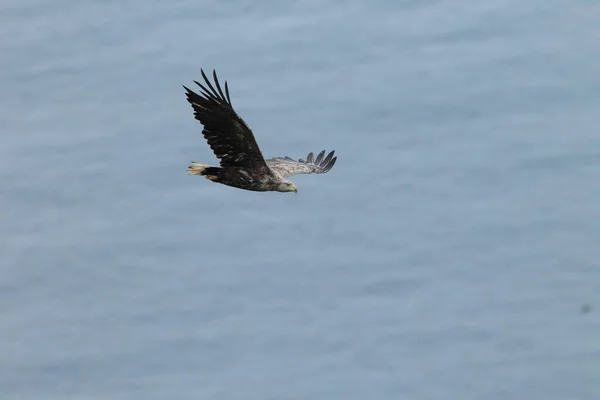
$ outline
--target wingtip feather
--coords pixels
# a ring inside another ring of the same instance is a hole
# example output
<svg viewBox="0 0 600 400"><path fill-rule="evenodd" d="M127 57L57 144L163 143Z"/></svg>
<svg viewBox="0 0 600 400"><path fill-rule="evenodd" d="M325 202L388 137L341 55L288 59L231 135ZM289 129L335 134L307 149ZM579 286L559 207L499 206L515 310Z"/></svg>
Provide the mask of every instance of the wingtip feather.
<svg viewBox="0 0 600 400"><path fill-rule="evenodd" d="M228 103L229 103L231 107L232 106L231 99L230 101L230 96L229 92L228 85L227 81L225 81L225 91Z"/></svg>
<svg viewBox="0 0 600 400"><path fill-rule="evenodd" d="M320 165L325 153L325 150L322 150L318 155L315 161L315 163L316 165Z"/></svg>
<svg viewBox="0 0 600 400"><path fill-rule="evenodd" d="M334 155L334 151L331 151L325 158L322 162L321 165L327 166L333 157Z"/></svg>
<svg viewBox="0 0 600 400"><path fill-rule="evenodd" d="M213 77L215 85L221 98L222 99L226 101L226 98L221 88L219 81L217 77L216 71L217 70L213 69Z"/></svg>
<svg viewBox="0 0 600 400"><path fill-rule="evenodd" d="M337 157L333 157L331 161L330 162L327 167L327 171L331 170L335 164L337 160Z"/></svg>

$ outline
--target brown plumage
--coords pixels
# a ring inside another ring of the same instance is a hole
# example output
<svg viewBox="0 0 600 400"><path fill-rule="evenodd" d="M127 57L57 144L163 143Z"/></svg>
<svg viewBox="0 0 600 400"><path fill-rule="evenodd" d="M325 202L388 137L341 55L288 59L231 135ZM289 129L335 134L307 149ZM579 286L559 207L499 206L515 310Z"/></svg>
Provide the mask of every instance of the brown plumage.
<svg viewBox="0 0 600 400"><path fill-rule="evenodd" d="M184 86L188 102L192 105L195 117L204 127L202 133L215 155L220 161L220 167L214 167L193 162L188 169L189 174L203 176L212 181L246 190L263 191L297 192L296 186L284 178L297 174L325 173L331 169L337 160L332 150L326 157L324 150L315 158L311 152L305 160L294 160L289 157L279 157L265 160L250 128L234 110L230 98L228 84L224 84L225 91L222 90L215 71L213 71L214 86L201 69L205 85L194 81L200 88L200 93L196 93Z"/></svg>

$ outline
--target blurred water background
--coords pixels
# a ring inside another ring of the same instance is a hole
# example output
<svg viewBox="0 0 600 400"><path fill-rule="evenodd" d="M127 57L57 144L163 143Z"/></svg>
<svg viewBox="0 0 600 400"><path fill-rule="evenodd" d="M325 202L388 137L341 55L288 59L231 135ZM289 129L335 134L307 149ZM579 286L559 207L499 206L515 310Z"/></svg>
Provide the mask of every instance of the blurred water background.
<svg viewBox="0 0 600 400"><path fill-rule="evenodd" d="M600 4L592 1L531 0L321 1L79 1L4 0L0 6L0 397L4 399L227 399L262 400L331 399L590 400L600 398L600 73ZM299 194L255 193L228 188L185 174L190 160L216 164L180 87L200 78L200 66L229 81L233 104L253 129L265 156L305 157L308 152L334 148L340 159L327 175L294 177Z"/></svg>

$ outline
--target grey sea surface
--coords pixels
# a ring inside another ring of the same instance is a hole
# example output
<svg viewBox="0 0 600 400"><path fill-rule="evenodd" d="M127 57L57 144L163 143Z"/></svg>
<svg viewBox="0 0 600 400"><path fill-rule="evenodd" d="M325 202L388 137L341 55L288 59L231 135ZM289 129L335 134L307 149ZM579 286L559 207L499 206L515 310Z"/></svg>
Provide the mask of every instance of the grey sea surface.
<svg viewBox="0 0 600 400"><path fill-rule="evenodd" d="M531 0L373 1L128 1L4 0L0 5L0 399L228 399L261 400L323 399L592 400L600 395L600 2ZM294 176L299 194L253 193L218 185L186 173L190 160L216 164L181 88L201 78L201 66L229 82L233 105L253 129L265 156L299 157L323 149L335 149L340 159L329 174Z"/></svg>

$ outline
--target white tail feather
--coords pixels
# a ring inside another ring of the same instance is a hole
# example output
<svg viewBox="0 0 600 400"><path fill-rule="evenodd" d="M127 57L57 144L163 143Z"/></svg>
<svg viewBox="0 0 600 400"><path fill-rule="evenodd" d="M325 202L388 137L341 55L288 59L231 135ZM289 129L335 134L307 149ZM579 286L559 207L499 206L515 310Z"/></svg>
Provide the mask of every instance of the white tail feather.
<svg viewBox="0 0 600 400"><path fill-rule="evenodd" d="M187 172L191 175L202 175L203 173L209 166L207 165L195 162L192 162L190 166L188 167Z"/></svg>

